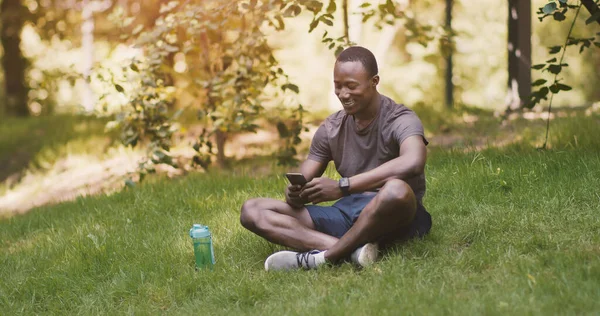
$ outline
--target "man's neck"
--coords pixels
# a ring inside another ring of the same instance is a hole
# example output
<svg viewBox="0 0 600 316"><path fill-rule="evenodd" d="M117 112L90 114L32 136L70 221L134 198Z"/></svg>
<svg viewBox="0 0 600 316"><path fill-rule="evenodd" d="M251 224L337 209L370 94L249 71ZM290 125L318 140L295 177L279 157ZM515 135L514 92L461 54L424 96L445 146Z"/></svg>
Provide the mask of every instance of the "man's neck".
<svg viewBox="0 0 600 316"><path fill-rule="evenodd" d="M371 101L368 108L364 112L360 113L356 113L354 116L355 121L359 127L365 127L370 124L377 115L379 110L381 99L381 95L377 92Z"/></svg>

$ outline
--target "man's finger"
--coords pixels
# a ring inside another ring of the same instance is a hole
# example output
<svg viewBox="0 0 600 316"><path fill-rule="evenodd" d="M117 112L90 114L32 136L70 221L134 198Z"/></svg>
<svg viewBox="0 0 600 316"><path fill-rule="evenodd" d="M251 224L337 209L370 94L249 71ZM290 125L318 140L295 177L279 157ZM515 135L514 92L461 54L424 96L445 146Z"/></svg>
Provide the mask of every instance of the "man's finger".
<svg viewBox="0 0 600 316"><path fill-rule="evenodd" d="M313 195L319 191L318 188L307 188L305 187L300 194L301 197L308 197L312 195Z"/></svg>
<svg viewBox="0 0 600 316"><path fill-rule="evenodd" d="M311 188L315 186L316 185L316 181L315 181L317 178L314 179L304 185L304 189L309 188Z"/></svg>
<svg viewBox="0 0 600 316"><path fill-rule="evenodd" d="M313 194L312 194L308 196L308 200L314 203L315 203L316 200L319 199L320 193L318 192Z"/></svg>

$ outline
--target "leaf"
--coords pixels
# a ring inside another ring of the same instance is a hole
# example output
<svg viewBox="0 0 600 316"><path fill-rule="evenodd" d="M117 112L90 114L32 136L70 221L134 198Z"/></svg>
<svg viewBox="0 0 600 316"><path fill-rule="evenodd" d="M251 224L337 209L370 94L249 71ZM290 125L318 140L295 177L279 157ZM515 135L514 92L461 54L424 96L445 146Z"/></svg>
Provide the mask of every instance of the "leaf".
<svg viewBox="0 0 600 316"><path fill-rule="evenodd" d="M290 136L290 134L289 130L285 124L281 121L279 121L276 125L279 135L281 138L285 138Z"/></svg>
<svg viewBox="0 0 600 316"><path fill-rule="evenodd" d="M536 81L532 83L532 86L537 86L542 85L548 81L544 79L540 79L536 80Z"/></svg>
<svg viewBox="0 0 600 316"><path fill-rule="evenodd" d="M318 19L312 19L314 20L310 23L309 27L309 31L307 32L311 33L318 25L319 21Z"/></svg>
<svg viewBox="0 0 600 316"><path fill-rule="evenodd" d="M561 72L562 68L562 66L561 65L557 65L553 64L554 65L549 65L548 70L550 73L555 74L559 74Z"/></svg>
<svg viewBox="0 0 600 316"><path fill-rule="evenodd" d="M554 84L549 87L550 91L554 94L558 93L560 91L556 83Z"/></svg>
<svg viewBox="0 0 600 316"><path fill-rule="evenodd" d="M558 84L556 84L559 90L567 91L572 90L572 87L564 84L556 83Z"/></svg>
<svg viewBox="0 0 600 316"><path fill-rule="evenodd" d="M314 13L315 15L320 12L324 4L319 1L315 0L311 0L306 4L306 8L310 11Z"/></svg>
<svg viewBox="0 0 600 316"><path fill-rule="evenodd" d="M560 52L560 51L562 47L563 46L552 46L554 47L550 47L550 49L549 53L551 54L555 54L559 52Z"/></svg>
<svg viewBox="0 0 600 316"><path fill-rule="evenodd" d="M538 70L543 68L547 65L545 64L538 64L534 65L530 68Z"/></svg>
<svg viewBox="0 0 600 316"><path fill-rule="evenodd" d="M286 17L294 17L298 16L301 12L301 7L295 4L291 4L284 12L283 15Z"/></svg>
<svg viewBox="0 0 600 316"><path fill-rule="evenodd" d="M333 22L330 20L323 16L322 16L318 19L320 20L324 23L328 25L329 26L333 26Z"/></svg>
<svg viewBox="0 0 600 316"><path fill-rule="evenodd" d="M344 47L342 46L338 46L338 47L335 52L334 55L337 57L344 49Z"/></svg>
<svg viewBox="0 0 600 316"><path fill-rule="evenodd" d="M562 21L566 19L565 15L563 14L565 13L559 12L554 12L553 16L554 20L558 21Z"/></svg>
<svg viewBox="0 0 600 316"><path fill-rule="evenodd" d="M553 58L548 60L547 59L546 63L550 63L558 61L557 60L557 58Z"/></svg>
<svg viewBox="0 0 600 316"><path fill-rule="evenodd" d="M117 84L114 85L116 90L121 93L124 93L124 89L121 85Z"/></svg>
<svg viewBox="0 0 600 316"><path fill-rule="evenodd" d="M370 6L372 5L368 2L366 2L364 3L359 6L361 8L365 8Z"/></svg>
<svg viewBox="0 0 600 316"><path fill-rule="evenodd" d="M134 64L133 63L130 65L130 69L136 72L140 72L139 71L138 67Z"/></svg>
<svg viewBox="0 0 600 316"><path fill-rule="evenodd" d="M326 10L327 13L331 14L335 12L337 7L336 6L335 0L330 0L329 4Z"/></svg>
<svg viewBox="0 0 600 316"><path fill-rule="evenodd" d="M600 47L600 42L594 42L594 45L598 47L599 49Z"/></svg>
<svg viewBox="0 0 600 316"><path fill-rule="evenodd" d="M551 2L549 3L548 3L543 7L542 12L546 14L550 14L556 10L557 6L555 2Z"/></svg>
<svg viewBox="0 0 600 316"><path fill-rule="evenodd" d="M288 89L294 91L295 93L299 93L299 89L298 86L294 85L295 84L291 84L287 83L289 84L285 84L280 88L284 91Z"/></svg>
<svg viewBox="0 0 600 316"><path fill-rule="evenodd" d="M282 17L280 16L282 15L277 15L276 14L275 19L278 21L279 25L279 26L275 28L278 30L284 30L285 28L285 24Z"/></svg>
<svg viewBox="0 0 600 316"><path fill-rule="evenodd" d="M600 21L600 10L598 10L591 16L585 21L586 25L589 24L590 24L596 21Z"/></svg>
<svg viewBox="0 0 600 316"><path fill-rule="evenodd" d="M387 0L385 5L386 9L389 13L394 14L396 10L394 3L393 4L392 0Z"/></svg>

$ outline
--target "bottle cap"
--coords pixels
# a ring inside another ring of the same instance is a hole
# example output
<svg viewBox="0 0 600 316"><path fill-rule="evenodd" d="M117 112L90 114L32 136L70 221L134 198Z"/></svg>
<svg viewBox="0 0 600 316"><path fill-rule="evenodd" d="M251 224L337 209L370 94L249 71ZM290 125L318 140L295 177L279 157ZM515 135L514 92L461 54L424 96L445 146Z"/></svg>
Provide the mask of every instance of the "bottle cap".
<svg viewBox="0 0 600 316"><path fill-rule="evenodd" d="M191 238L201 238L210 237L210 233L208 227L200 224L193 224L193 227L191 228L189 233Z"/></svg>

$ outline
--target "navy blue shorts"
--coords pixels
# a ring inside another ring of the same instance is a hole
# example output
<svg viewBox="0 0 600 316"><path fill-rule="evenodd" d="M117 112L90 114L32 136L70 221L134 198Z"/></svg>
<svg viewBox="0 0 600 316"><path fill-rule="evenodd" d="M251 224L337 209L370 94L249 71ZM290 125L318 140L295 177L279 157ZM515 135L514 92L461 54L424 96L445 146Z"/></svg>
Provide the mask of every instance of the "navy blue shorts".
<svg viewBox="0 0 600 316"><path fill-rule="evenodd" d="M343 236L352 226L356 221L364 208L375 196L377 192L366 192L364 193L354 194L341 198L331 206L309 205L305 205L310 215L317 230L326 234L339 238ZM408 227L402 228L407 231L400 234L407 239L415 237L421 237L428 233L432 225L431 217L419 200L417 206L417 211L412 223Z"/></svg>

